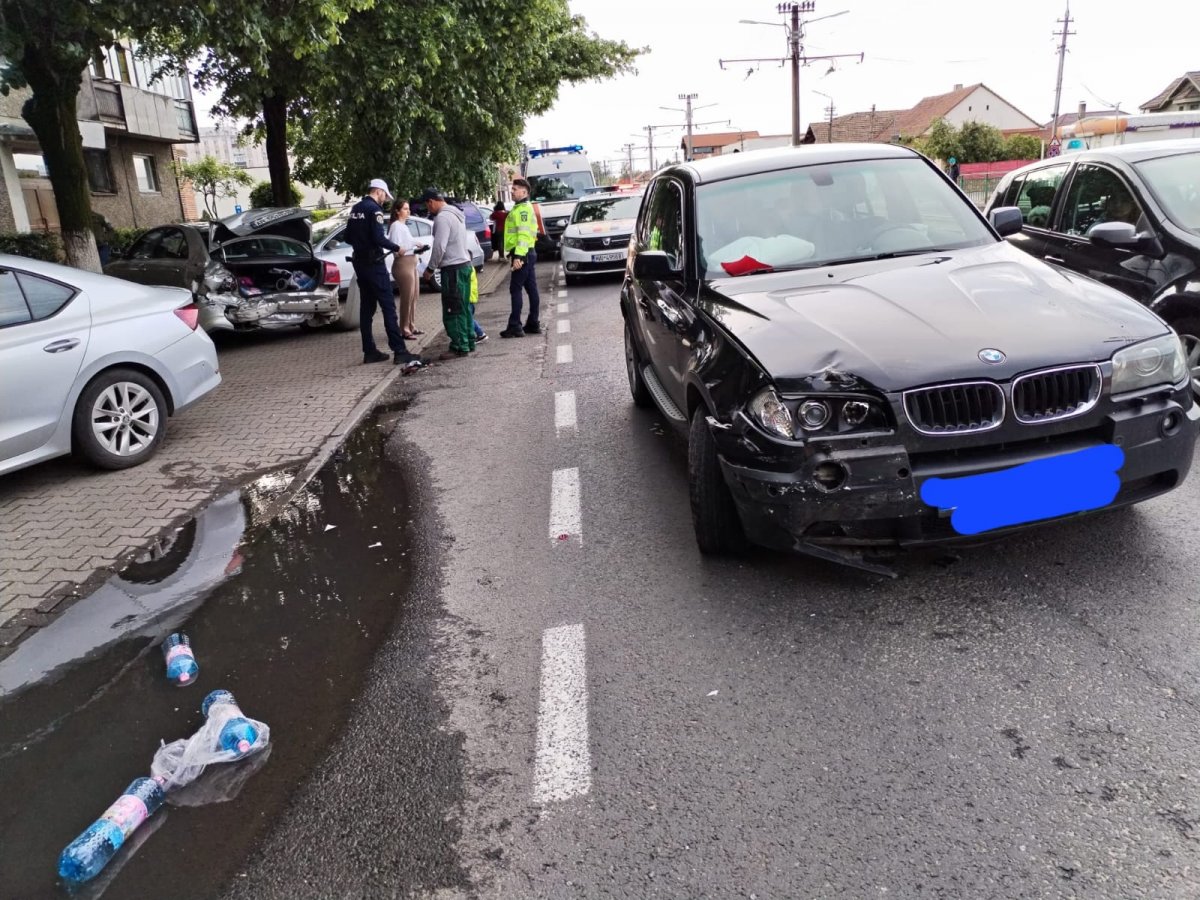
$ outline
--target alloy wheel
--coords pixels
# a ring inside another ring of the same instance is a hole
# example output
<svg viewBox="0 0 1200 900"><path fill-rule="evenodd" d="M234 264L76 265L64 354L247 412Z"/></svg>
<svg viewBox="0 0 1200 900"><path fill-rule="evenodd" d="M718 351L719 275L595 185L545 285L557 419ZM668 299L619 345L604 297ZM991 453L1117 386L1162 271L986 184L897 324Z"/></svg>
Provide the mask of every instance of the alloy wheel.
<svg viewBox="0 0 1200 900"><path fill-rule="evenodd" d="M135 456L147 450L154 441L160 426L160 411L153 395L140 385L132 382L116 382L100 393L93 405L91 419L93 432L99 444L108 452L119 457Z"/></svg>

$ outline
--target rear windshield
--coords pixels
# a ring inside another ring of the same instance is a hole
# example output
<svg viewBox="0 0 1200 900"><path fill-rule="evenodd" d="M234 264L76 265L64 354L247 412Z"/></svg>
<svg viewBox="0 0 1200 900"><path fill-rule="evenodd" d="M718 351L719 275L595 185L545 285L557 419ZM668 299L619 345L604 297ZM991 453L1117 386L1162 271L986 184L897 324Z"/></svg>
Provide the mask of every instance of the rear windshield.
<svg viewBox="0 0 1200 900"><path fill-rule="evenodd" d="M696 223L700 258L708 278L719 278L758 271L813 267L989 244L997 240L967 201L922 158L907 158L849 161L755 174L698 186Z"/></svg>
<svg viewBox="0 0 1200 900"><path fill-rule="evenodd" d="M1179 154L1141 162L1135 164L1156 198L1172 221L1180 227L1200 235L1200 151Z"/></svg>
<svg viewBox="0 0 1200 900"><path fill-rule="evenodd" d="M486 227L483 218L475 204L467 203L462 206L465 217L466 224L472 231L481 231Z"/></svg>

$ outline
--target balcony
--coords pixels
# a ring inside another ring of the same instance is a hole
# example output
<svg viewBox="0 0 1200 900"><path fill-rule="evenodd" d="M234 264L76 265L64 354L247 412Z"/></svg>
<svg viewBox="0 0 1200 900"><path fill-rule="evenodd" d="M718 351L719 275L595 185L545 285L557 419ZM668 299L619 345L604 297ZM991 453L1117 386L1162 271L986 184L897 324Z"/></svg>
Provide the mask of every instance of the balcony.
<svg viewBox="0 0 1200 900"><path fill-rule="evenodd" d="M103 124L106 130L125 133L132 137L171 143L198 143L198 131L192 101L178 99L121 82L95 78L85 75L85 83L79 99L78 118L84 121L97 121Z"/></svg>
<svg viewBox="0 0 1200 900"><path fill-rule="evenodd" d="M97 116L100 121L106 124L111 124L123 127L125 123L124 109L119 84L104 82L93 82Z"/></svg>

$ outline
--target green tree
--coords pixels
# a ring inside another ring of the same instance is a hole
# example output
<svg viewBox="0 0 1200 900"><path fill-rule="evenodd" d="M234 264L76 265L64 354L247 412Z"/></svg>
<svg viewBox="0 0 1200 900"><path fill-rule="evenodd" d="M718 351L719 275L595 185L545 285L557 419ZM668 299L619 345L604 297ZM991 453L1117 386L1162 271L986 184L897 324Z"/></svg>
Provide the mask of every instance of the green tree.
<svg viewBox="0 0 1200 900"><path fill-rule="evenodd" d="M98 273L101 268L92 228L90 193L76 111L85 68L102 46L111 42L128 9L137 5L135 0L0 0L0 92L7 96L11 90L28 87L32 94L22 107L22 115L34 131L45 160L58 211L63 247L68 265Z"/></svg>
<svg viewBox="0 0 1200 900"><path fill-rule="evenodd" d="M489 194L494 184L497 163L518 159L525 120L551 108L561 83L603 79L631 69L639 51L589 32L583 19L570 14L566 0L493 0L485 5L473 0L416 0L398 16L394 7L379 5L354 12L343 25L341 42L322 55L326 76L314 81L311 102L295 128L293 145L300 179L350 194L360 193L371 177L385 177L398 197L411 194L430 183L463 194Z"/></svg>
<svg viewBox="0 0 1200 900"><path fill-rule="evenodd" d="M282 203L278 202L278 194L273 185L270 181L264 181L257 184L251 191L249 197L251 208L289 207L301 206L303 197L297 185L293 182L288 183L287 193Z"/></svg>
<svg viewBox="0 0 1200 900"><path fill-rule="evenodd" d="M960 163L996 162L1006 158L1005 140L1001 131L993 126L974 121L967 121L958 129L958 142L961 153L957 156Z"/></svg>
<svg viewBox="0 0 1200 900"><path fill-rule="evenodd" d="M926 155L935 160L947 160L953 156L960 162L966 162L963 149L959 130L950 125L944 118L938 118L931 125L925 135L915 141L916 148Z"/></svg>
<svg viewBox="0 0 1200 900"><path fill-rule="evenodd" d="M325 58L341 41L343 26L350 14L370 7L376 0L221 0L217 2L182 2L170 0L174 22L170 29L155 28L152 18L145 23L151 30L146 41L148 49L167 55L181 72L192 57L200 58L192 77L200 89L221 89L220 99L212 110L217 115L249 120L253 129L264 137L274 199L270 205L287 206L291 176L288 149L288 120L304 118L309 108L308 89L329 71ZM407 22L407 13L388 5L388 16ZM428 42L430 32L421 37Z"/></svg>
<svg viewBox="0 0 1200 900"><path fill-rule="evenodd" d="M188 180L193 187L201 193L205 209L211 219L217 219L217 209L216 202L218 198L236 196L238 186L250 186L254 180L242 169L234 165L221 162L210 154L195 162L176 161L175 170L179 178Z"/></svg>
<svg viewBox="0 0 1200 900"><path fill-rule="evenodd" d="M1004 159L1011 160L1036 160L1041 158L1042 152L1042 144L1039 138L1028 134L1016 134L1009 137L1005 142L1005 152Z"/></svg>

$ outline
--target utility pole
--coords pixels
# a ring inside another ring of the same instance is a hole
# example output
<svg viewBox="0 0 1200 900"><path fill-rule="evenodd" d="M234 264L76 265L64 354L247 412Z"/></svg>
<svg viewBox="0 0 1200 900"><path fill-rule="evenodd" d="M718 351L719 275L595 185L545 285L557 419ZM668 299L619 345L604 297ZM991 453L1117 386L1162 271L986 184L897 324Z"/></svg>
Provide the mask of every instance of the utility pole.
<svg viewBox="0 0 1200 900"><path fill-rule="evenodd" d="M627 171L630 178L633 178L633 150L635 145L631 143L622 144L622 149L627 153Z"/></svg>
<svg viewBox="0 0 1200 900"><path fill-rule="evenodd" d="M1058 52L1059 58L1051 139L1049 151L1049 156L1058 156L1060 145L1058 134L1058 128L1065 57L1067 50L1067 37L1076 34L1069 31L1071 20L1068 1L1064 19L1056 20L1063 25L1061 33L1056 31L1054 35L1062 37Z"/></svg>
<svg viewBox="0 0 1200 900"><path fill-rule="evenodd" d="M694 123L693 114L696 110L711 107L717 104L709 104L694 108L691 102L699 96L695 93L686 94L681 92L677 97L686 101L686 105L684 109L664 107L659 107L665 110L685 113L686 119L686 148L685 161L692 161L692 143L693 125L698 124L715 124L713 123Z"/></svg>
<svg viewBox="0 0 1200 900"><path fill-rule="evenodd" d="M801 20L801 14L815 11L815 0L794 0L777 4L777 12L789 15L789 23L783 26L787 31L789 52L787 57L732 59L719 59L720 67L724 70L726 63L752 63L773 62L781 65L791 62L792 102L792 146L799 146L801 142L800 133L800 106L799 77L800 67L814 61L825 60L832 61L843 58L857 57L860 64L865 57L865 53L835 54L806 57L803 52L804 26L812 22L843 15L847 10L809 20ZM741 23L777 25L782 23L767 23L744 19Z"/></svg>

